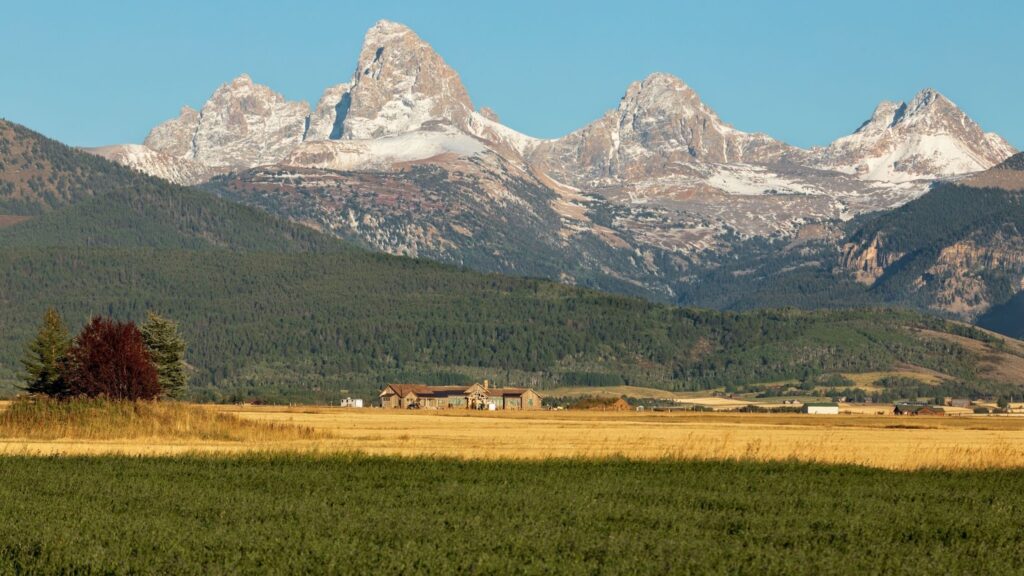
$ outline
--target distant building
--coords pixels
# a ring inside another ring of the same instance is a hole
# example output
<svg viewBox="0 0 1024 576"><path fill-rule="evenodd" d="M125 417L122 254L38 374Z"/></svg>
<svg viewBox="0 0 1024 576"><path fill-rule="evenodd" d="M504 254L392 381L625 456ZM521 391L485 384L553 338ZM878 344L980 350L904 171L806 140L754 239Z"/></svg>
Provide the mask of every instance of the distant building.
<svg viewBox="0 0 1024 576"><path fill-rule="evenodd" d="M364 403L363 399L346 398L340 401L339 407L358 408L364 408Z"/></svg>
<svg viewBox="0 0 1024 576"><path fill-rule="evenodd" d="M803 405L802 411L803 413L812 414L835 415L839 414L839 405L836 403L807 403Z"/></svg>
<svg viewBox="0 0 1024 576"><path fill-rule="evenodd" d="M617 399L606 407L607 410L616 411L627 411L631 409L631 407L627 401L622 398Z"/></svg>
<svg viewBox="0 0 1024 576"><path fill-rule="evenodd" d="M947 404L948 406L960 408L969 408L972 404L971 400L967 399L957 398L951 398Z"/></svg>
<svg viewBox="0 0 1024 576"><path fill-rule="evenodd" d="M610 411L623 411L632 410L630 405L624 398L600 398L588 397L579 399L569 406L570 409L577 410Z"/></svg>
<svg viewBox="0 0 1024 576"><path fill-rule="evenodd" d="M944 415L945 411L942 407L919 404L896 404L893 413L896 415Z"/></svg>
<svg viewBox="0 0 1024 576"><path fill-rule="evenodd" d="M390 384L383 389L379 396L382 407L389 408L460 409L493 410L537 410L541 408L541 397L533 389L515 388L491 388L487 380L480 384L474 384L467 386L430 386L418 384Z"/></svg>

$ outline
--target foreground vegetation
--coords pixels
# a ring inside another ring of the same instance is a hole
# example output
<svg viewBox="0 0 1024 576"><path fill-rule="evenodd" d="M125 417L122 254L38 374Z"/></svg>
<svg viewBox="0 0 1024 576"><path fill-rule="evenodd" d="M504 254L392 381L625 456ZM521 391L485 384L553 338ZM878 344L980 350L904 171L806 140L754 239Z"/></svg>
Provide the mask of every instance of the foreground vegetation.
<svg viewBox="0 0 1024 576"><path fill-rule="evenodd" d="M100 440L139 440L150 442L155 440L198 441L261 442L315 440L326 436L309 428L244 420L230 414L209 410L199 406L170 401L115 401L85 398L62 401L43 398L30 399L24 398L13 402L5 409L0 409L0 439L51 440L63 439L79 441Z"/></svg>
<svg viewBox="0 0 1024 576"><path fill-rule="evenodd" d="M5 458L0 477L0 573L473 573L930 574L1017 574L1024 560L1024 536L1018 525L1024 510L1024 474L1014 471L963 473L895 473L859 468L780 464L595 461L493 462L353 457L280 457L139 459L135 458Z"/></svg>
<svg viewBox="0 0 1024 576"><path fill-rule="evenodd" d="M889 406L878 406L865 413L836 416L818 416L790 413L613 412L580 410L477 413L470 411L424 411L257 406L184 406L176 403L98 404L85 400L47 405L15 405L10 415L0 414L0 455L115 455L164 456L188 453L223 454L284 452L294 454L363 454L412 457L427 456L478 460L576 458L624 458L650 460L739 460L755 462L797 461L824 464L849 464L894 470L942 469L952 470L1024 469L1024 427L1017 417L894 417Z"/></svg>

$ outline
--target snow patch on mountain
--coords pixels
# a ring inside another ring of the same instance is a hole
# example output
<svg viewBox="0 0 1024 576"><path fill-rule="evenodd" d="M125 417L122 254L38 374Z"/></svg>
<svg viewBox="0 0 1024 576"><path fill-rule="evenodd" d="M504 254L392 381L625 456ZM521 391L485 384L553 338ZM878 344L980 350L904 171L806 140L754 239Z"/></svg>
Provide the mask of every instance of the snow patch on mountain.
<svg viewBox="0 0 1024 576"><path fill-rule="evenodd" d="M458 157L468 157L487 151L487 147L477 139L458 131L449 129L440 131L424 130L379 138L362 140L328 140L305 142L283 160L284 165L348 171L371 169L389 169L400 163L415 162L451 155Z"/></svg>
<svg viewBox="0 0 1024 576"><path fill-rule="evenodd" d="M819 167L846 173L868 181L903 182L920 179L931 179L986 170L1013 154L1016 150L998 135L983 132L979 126L951 101L934 90L926 89L917 94L911 102L883 102L878 106L870 119L851 135L838 139L828 147L814 151L817 157L811 162Z"/></svg>
<svg viewBox="0 0 1024 576"><path fill-rule="evenodd" d="M163 153L143 145L135 144L128 144L84 149L89 152L149 175L183 185L192 185L202 183L218 173L218 171L193 161Z"/></svg>
<svg viewBox="0 0 1024 576"><path fill-rule="evenodd" d="M158 152L213 168L242 168L278 162L301 142L305 133L309 108L305 102L292 102L265 86L254 83L246 73L219 87L199 112L187 107L183 108L179 116L154 128L146 138L145 145Z"/></svg>

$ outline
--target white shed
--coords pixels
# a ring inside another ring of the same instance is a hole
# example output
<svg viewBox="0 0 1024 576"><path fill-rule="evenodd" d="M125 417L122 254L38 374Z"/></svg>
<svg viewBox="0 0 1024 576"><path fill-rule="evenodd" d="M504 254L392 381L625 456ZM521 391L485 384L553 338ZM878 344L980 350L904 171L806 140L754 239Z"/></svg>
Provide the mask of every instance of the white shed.
<svg viewBox="0 0 1024 576"><path fill-rule="evenodd" d="M837 403L808 403L803 405L803 412L809 414L814 414L835 415L839 414L839 407Z"/></svg>

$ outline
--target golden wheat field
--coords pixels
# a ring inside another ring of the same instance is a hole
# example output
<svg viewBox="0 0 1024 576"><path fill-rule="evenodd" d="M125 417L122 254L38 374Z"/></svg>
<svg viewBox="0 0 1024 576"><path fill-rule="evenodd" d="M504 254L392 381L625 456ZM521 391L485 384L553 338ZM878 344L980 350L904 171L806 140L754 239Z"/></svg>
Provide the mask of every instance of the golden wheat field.
<svg viewBox="0 0 1024 576"><path fill-rule="evenodd" d="M131 433L108 430L102 434L86 434L74 430L40 435L0 429L0 453L167 455L185 453L232 453L254 451L288 451L321 453L356 452L387 455L533 459L556 457L605 457L703 459L797 460L827 463L848 463L891 469L1024 467L1024 417L902 417L859 414L816 416L797 414L551 412L489 413L406 411L306 407L204 406L195 408L225 416L226 420L218 419L216 433L179 425L163 429L133 424ZM224 429L233 420L239 431L235 432Z"/></svg>

